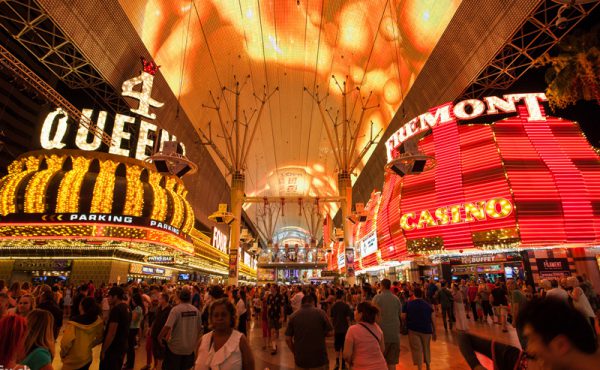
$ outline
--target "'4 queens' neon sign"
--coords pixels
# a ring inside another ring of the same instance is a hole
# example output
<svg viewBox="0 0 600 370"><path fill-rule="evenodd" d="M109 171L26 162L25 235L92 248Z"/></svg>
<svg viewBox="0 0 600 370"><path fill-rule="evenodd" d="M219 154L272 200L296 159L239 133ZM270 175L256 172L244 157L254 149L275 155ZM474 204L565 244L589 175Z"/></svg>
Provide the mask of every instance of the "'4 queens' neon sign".
<svg viewBox="0 0 600 370"><path fill-rule="evenodd" d="M394 159L394 151L407 140L432 128L455 120L469 120L477 118L483 115L491 115L507 113L517 113L516 103L521 101L524 103L529 115L528 120L533 121L546 120L541 108L539 102L548 100L544 93L526 93L524 94L516 94L504 95L502 98L493 96L483 98L483 101L476 99L470 99L461 101L456 104L450 103L445 104L432 109L428 112L422 114L406 123L390 136L386 142L387 163Z"/></svg>
<svg viewBox="0 0 600 370"><path fill-rule="evenodd" d="M143 160L147 158L158 142L158 147L161 151L165 141L177 141L176 137L162 129L159 138L157 125L146 120L155 120L156 114L149 111L151 107L158 108L162 107L165 103L159 102L151 97L154 75L158 71L158 66L152 62L142 59L143 69L139 75L123 82L122 87L122 96L138 100L138 108L130 108L131 112L143 117L138 124L135 117L122 114L115 114L111 135L112 142L108 149L108 153L128 157L133 155L136 159ZM60 107L46 115L41 131L40 142L43 149L62 149L66 147L69 135L68 115ZM99 111L94 122L92 118L95 113L93 109L84 108L82 112L82 116L75 136L74 145L78 149L88 151L95 151L101 149L102 142L100 137L91 135L88 125L82 125L81 121L86 120L94 125L100 131L105 131L107 120L107 111ZM137 131L138 135L134 144L131 131ZM127 148L125 142L130 142L132 149ZM185 154L185 146L180 142L183 153ZM139 125L136 129L130 130L135 125ZM139 85L139 90L133 90Z"/></svg>

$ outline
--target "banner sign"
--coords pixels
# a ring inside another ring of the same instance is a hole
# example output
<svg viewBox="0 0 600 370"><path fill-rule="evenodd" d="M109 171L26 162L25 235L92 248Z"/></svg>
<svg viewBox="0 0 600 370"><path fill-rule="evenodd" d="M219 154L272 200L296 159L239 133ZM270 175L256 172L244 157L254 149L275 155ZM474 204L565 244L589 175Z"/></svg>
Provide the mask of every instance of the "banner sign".
<svg viewBox="0 0 600 370"><path fill-rule="evenodd" d="M238 250L236 249L231 249L229 255L229 277L231 278L235 278L237 277L238 267Z"/></svg>
<svg viewBox="0 0 600 370"><path fill-rule="evenodd" d="M167 255L163 256L158 255L160 256L148 256L146 260L146 261L150 263L165 264L172 264L176 263L175 261L175 257L171 255L172 256Z"/></svg>
<svg viewBox="0 0 600 370"><path fill-rule="evenodd" d="M568 259L564 258L536 258L536 264L538 268L538 272L541 278L551 279L554 278L560 278L572 275L568 263Z"/></svg>
<svg viewBox="0 0 600 370"><path fill-rule="evenodd" d="M376 252L378 248L377 240L377 236L375 231L373 231L365 237L359 241L360 254L361 258L363 258L367 256Z"/></svg>
<svg viewBox="0 0 600 370"><path fill-rule="evenodd" d="M337 257L338 263L338 268L340 269L346 266L346 257L344 253L339 253Z"/></svg>
<svg viewBox="0 0 600 370"><path fill-rule="evenodd" d="M345 249L346 269L346 276L349 277L353 277L355 276L354 257L354 248L347 248Z"/></svg>
<svg viewBox="0 0 600 370"><path fill-rule="evenodd" d="M0 224L5 223L75 223L105 223L123 225L127 225L151 228L169 232L178 236L182 236L180 229L163 222L141 217L107 214L85 213L37 214L24 213L10 214L6 216L0 216Z"/></svg>
<svg viewBox="0 0 600 370"><path fill-rule="evenodd" d="M15 260L13 267L13 270L18 271L34 271L38 270L49 271L67 271L71 269L72 260Z"/></svg>

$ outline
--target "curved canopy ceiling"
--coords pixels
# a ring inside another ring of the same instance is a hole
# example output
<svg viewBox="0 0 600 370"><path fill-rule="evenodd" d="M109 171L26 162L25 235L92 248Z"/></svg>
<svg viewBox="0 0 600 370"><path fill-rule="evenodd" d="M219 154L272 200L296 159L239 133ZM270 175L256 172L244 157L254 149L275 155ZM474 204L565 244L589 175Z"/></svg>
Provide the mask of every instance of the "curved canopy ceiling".
<svg viewBox="0 0 600 370"><path fill-rule="evenodd" d="M355 124L360 115L361 104L357 99L359 92L363 99L372 94L358 138L355 153L359 153L370 138L371 126L374 133L386 128L458 7L459 0L197 0L120 0L121 5L144 42L193 124L207 133L211 121L212 138L223 153L227 152L217 111L203 106L213 105L210 93L220 101L223 122L227 128L235 118L235 95L223 88L233 88L238 80L243 88L240 94L240 119L256 119L259 105L255 96L279 88L265 106L246 164L246 195L251 196L337 196L336 177L336 163L317 104L309 93L318 92L331 117L341 116L343 100L336 82L342 85L345 79L350 93L347 100L348 119ZM299 226L307 229L305 218L298 215L298 205L292 205L279 220L279 226ZM370 150L357 166L356 176L370 155ZM256 217L256 210L251 207L245 209L250 216ZM330 212L337 211L337 205L323 205ZM229 176L225 166L220 166L224 175ZM215 161L221 165L218 157L212 152Z"/></svg>

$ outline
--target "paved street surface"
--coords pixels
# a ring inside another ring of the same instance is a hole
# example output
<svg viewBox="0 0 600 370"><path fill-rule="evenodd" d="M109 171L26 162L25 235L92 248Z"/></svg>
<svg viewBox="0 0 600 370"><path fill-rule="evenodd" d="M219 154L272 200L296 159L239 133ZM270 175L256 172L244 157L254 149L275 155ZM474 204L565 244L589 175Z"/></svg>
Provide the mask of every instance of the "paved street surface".
<svg viewBox="0 0 600 370"><path fill-rule="evenodd" d="M276 355L271 355L269 351L263 350L262 334L259 323L253 321L251 325L250 341L256 361L256 370L263 370L267 368L271 370L294 370L293 356L285 344L284 329L282 329L278 346L279 350ZM441 320L438 316L437 328L438 332L438 340L432 343L432 369L462 370L468 368L457 347L455 331L446 333L445 334ZM500 325L474 323L470 321L470 330L475 333L518 346L518 342L515 329L510 328L508 333L502 333ZM407 336L401 336L401 350L400 363L396 369L417 369L413 366ZM135 370L139 370L145 365L146 357L144 349L142 345L137 351ZM333 349L333 338L328 338L329 356L332 370L335 363L335 353ZM94 362L90 369L98 370L98 359L100 347L94 349ZM62 366L58 355L54 362L55 369L60 370ZM57 343L57 354L59 354L59 347ZM491 364L487 368L492 369Z"/></svg>

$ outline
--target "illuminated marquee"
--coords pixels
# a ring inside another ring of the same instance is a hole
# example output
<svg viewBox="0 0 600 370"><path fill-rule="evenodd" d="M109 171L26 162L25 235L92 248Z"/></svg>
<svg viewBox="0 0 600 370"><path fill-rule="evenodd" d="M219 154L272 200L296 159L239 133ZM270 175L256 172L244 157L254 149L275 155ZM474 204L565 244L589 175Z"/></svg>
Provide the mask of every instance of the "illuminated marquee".
<svg viewBox="0 0 600 370"><path fill-rule="evenodd" d="M394 159L394 153L395 149L407 140L430 129L440 125L454 121L454 119L463 120L469 120L477 118L483 115L492 115L504 113L517 113L516 102L523 101L529 114L528 121L543 121L545 117L541 108L539 102L548 100L544 93L528 93L526 94L513 94L505 95L501 98L496 96L486 97L482 101L477 99L470 99L461 101L456 104L448 103L432 109L428 112L422 114L406 123L390 136L386 142L387 163Z"/></svg>
<svg viewBox="0 0 600 370"><path fill-rule="evenodd" d="M157 125L142 119L138 124L136 118L122 114L116 114L114 120L110 136L112 140L111 144L108 148L108 153L144 160L148 158L147 151L152 152L157 140L159 140L159 150L163 149L164 143L168 141L177 141L176 137L165 130L161 130L159 138ZM122 96L136 99L139 103L138 108L130 108L131 112L151 120L155 119L156 115L150 112L150 107L160 108L165 104L150 98L154 75L158 68L154 63L143 60L144 69L140 75L125 81L122 85ZM41 129L40 142L43 149L64 149L67 145L66 141L69 136L68 115L63 109L57 108L46 116ZM99 111L93 123L94 109L84 108L74 141L75 148L86 151L95 151L100 149L102 144L100 137L90 134L89 126L94 126L99 132L105 132L107 120L107 111ZM138 132L136 143L130 147L136 148L133 152L123 142L132 140L132 132ZM183 154L185 155L185 146L180 143ZM141 86L139 91L133 90L137 85Z"/></svg>
<svg viewBox="0 0 600 370"><path fill-rule="evenodd" d="M430 227L472 222L479 221L484 221L489 218L494 219L499 219L507 217L513 212L513 206L511 202L504 198L494 198L487 201L480 201L437 208L432 213L428 210L424 210L419 213L411 212L404 213L400 218L400 224L403 230L408 231Z"/></svg>

